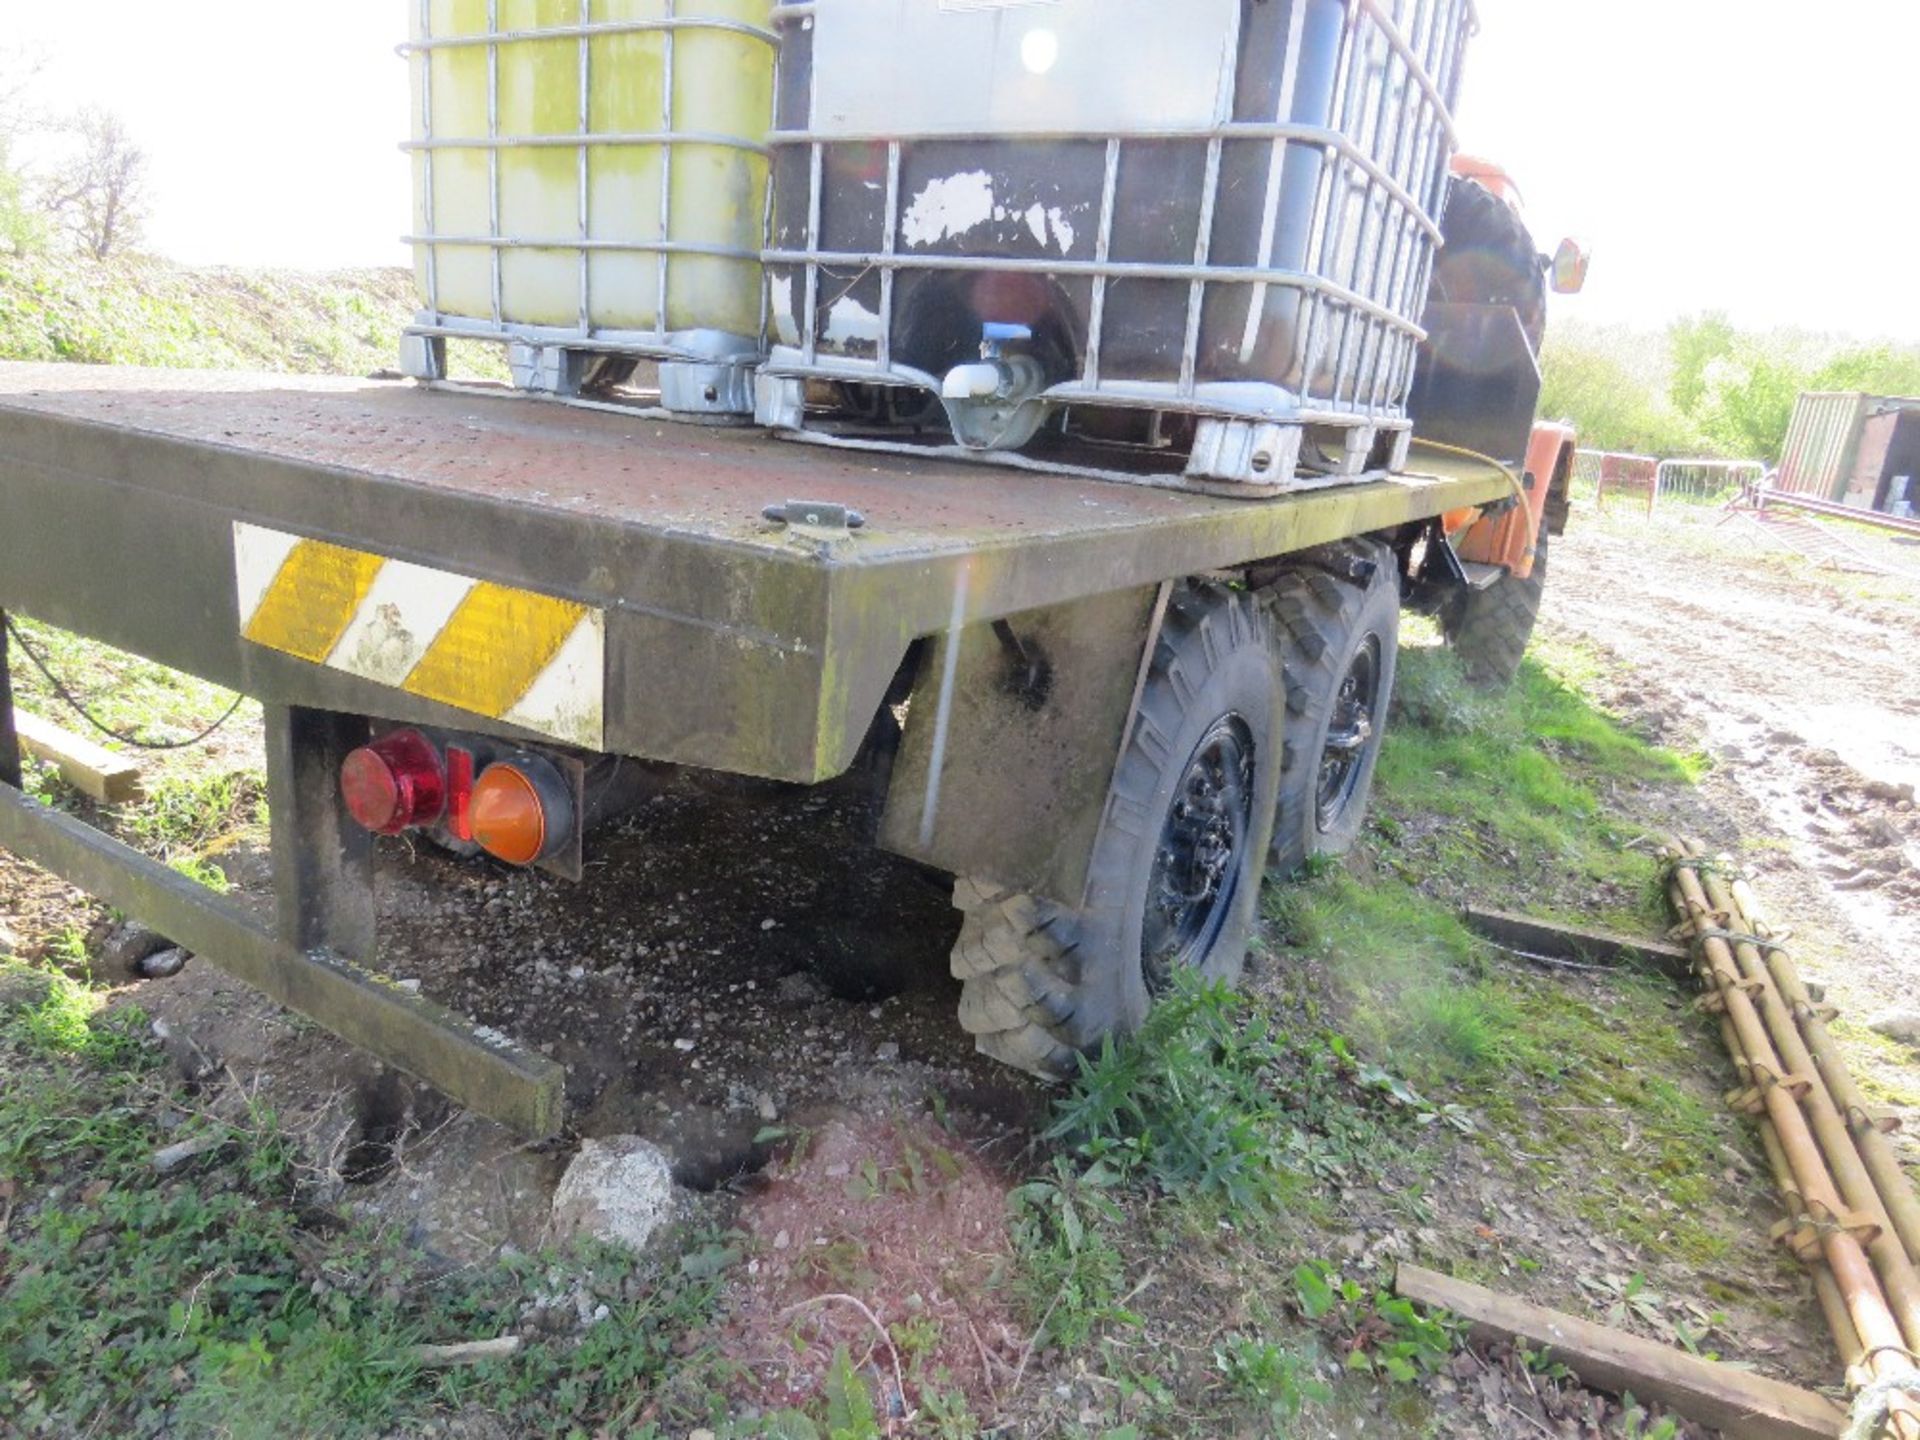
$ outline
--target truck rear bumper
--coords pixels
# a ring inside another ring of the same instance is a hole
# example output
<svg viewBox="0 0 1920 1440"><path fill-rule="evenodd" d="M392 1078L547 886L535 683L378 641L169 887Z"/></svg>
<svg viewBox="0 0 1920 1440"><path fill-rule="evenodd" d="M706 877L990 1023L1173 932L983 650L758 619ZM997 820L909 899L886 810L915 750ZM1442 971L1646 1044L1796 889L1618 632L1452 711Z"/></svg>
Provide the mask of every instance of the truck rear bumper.
<svg viewBox="0 0 1920 1440"><path fill-rule="evenodd" d="M531 1138L544 1138L559 1132L563 1115L564 1067L467 1021L324 948L300 949L190 880L91 827L43 805L8 785L0 785L0 845L162 932L175 942L372 1054L432 1084L456 1101Z"/></svg>

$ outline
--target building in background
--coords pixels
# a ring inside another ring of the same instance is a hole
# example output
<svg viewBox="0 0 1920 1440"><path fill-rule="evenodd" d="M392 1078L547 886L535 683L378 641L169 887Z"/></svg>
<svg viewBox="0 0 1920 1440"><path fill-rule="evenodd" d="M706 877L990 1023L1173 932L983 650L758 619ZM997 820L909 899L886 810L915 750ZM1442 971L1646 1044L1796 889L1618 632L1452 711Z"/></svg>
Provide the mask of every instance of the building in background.
<svg viewBox="0 0 1920 1440"><path fill-rule="evenodd" d="M1803 394L1799 397L1773 488L1815 499L1912 519L1920 512L1920 397L1884 397L1847 392Z"/></svg>

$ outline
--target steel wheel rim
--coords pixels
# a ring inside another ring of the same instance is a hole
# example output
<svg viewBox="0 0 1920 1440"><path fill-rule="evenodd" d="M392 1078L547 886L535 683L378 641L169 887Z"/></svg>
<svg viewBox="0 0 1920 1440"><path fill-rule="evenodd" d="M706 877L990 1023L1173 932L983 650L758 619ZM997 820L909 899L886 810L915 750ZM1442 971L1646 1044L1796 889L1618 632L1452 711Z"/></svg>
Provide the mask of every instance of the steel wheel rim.
<svg viewBox="0 0 1920 1440"><path fill-rule="evenodd" d="M1251 730L1236 713L1218 719L1195 748L1175 792L1157 844L1148 890L1141 942L1142 972L1150 995L1164 994L1180 970L1202 964L1225 926L1235 900L1252 819L1255 750Z"/></svg>
<svg viewBox="0 0 1920 1440"><path fill-rule="evenodd" d="M1366 635L1336 692L1319 763L1319 779L1316 802L1316 820L1321 833L1333 829L1357 792L1364 768L1362 762L1380 721L1377 714L1382 666L1382 644L1377 634Z"/></svg>

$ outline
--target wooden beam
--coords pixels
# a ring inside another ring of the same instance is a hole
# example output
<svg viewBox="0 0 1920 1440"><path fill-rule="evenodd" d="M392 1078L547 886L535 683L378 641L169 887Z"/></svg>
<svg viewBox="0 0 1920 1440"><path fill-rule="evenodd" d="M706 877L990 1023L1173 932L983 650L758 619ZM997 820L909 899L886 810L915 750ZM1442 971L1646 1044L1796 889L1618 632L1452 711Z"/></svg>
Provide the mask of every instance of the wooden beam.
<svg viewBox="0 0 1920 1440"><path fill-rule="evenodd" d="M1461 916L1470 929L1501 946L1550 959L1581 961L1616 966L1637 957L1655 963L1660 969L1681 979L1692 975L1692 959L1686 948L1663 941L1650 941L1613 932L1551 922L1505 912L1469 906L1464 908Z"/></svg>
<svg viewBox="0 0 1920 1440"><path fill-rule="evenodd" d="M1396 1294L1421 1304L1444 1309L1470 1322L1475 1340L1516 1342L1547 1351L1586 1384L1615 1395L1631 1392L1637 1400L1658 1402L1682 1417L1749 1440L1832 1440L1841 1435L1848 1417L1840 1407L1819 1394L1714 1362L1627 1333L1540 1307L1417 1267L1401 1265L1395 1279Z"/></svg>
<svg viewBox="0 0 1920 1440"><path fill-rule="evenodd" d="M71 733L27 711L15 709L14 722L21 751L56 766L64 779L78 791L103 804L123 804L141 797L141 773L139 765L80 736Z"/></svg>

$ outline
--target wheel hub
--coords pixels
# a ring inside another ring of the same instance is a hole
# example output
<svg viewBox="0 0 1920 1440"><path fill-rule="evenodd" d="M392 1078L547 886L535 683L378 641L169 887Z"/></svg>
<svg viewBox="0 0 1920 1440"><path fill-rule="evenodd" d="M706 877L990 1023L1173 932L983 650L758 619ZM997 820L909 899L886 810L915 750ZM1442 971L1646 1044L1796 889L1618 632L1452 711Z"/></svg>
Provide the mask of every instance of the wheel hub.
<svg viewBox="0 0 1920 1440"><path fill-rule="evenodd" d="M1150 994L1164 993L1181 967L1202 964L1230 914L1237 890L1240 867L1252 822L1254 750L1250 729L1236 714L1219 720L1198 744L1175 791L1157 848L1142 932L1142 971Z"/></svg>
<svg viewBox="0 0 1920 1440"><path fill-rule="evenodd" d="M1334 828L1353 799L1363 773L1363 758L1379 724L1377 712L1382 664L1380 637L1369 634L1360 646L1335 696L1320 761L1315 817L1322 833Z"/></svg>

